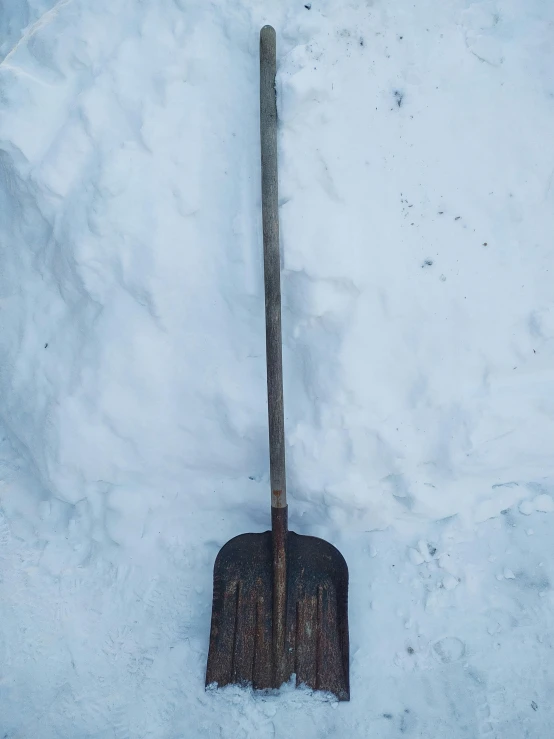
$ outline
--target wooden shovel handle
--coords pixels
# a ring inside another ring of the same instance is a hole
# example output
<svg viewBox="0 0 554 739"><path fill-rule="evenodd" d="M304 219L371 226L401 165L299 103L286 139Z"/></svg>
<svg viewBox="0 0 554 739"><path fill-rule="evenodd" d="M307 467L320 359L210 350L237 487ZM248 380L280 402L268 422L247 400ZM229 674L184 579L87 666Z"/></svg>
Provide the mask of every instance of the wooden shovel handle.
<svg viewBox="0 0 554 739"><path fill-rule="evenodd" d="M260 117L261 151L262 208L263 231L267 375L271 493L271 508L286 508L286 486L283 397L280 270L278 199L277 122L276 90L275 86L276 66L276 33L271 26L266 25L260 31Z"/></svg>

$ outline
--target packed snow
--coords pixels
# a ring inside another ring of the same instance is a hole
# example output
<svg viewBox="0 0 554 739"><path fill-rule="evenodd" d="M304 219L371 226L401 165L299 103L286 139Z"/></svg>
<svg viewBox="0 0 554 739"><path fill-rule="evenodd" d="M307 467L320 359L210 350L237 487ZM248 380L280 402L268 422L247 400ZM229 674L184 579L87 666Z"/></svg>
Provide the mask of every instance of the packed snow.
<svg viewBox="0 0 554 739"><path fill-rule="evenodd" d="M0 738L160 739L302 737L547 739L551 736L554 638L554 453L554 137L554 8L544 0L290 2L133 0L4 0L0 19ZM350 568L351 703L338 704L328 697L285 686L277 695L259 696L235 687L204 691L215 555L231 536L270 525L260 196L258 34L265 22L277 30L284 369L290 527L332 541L344 555Z"/></svg>

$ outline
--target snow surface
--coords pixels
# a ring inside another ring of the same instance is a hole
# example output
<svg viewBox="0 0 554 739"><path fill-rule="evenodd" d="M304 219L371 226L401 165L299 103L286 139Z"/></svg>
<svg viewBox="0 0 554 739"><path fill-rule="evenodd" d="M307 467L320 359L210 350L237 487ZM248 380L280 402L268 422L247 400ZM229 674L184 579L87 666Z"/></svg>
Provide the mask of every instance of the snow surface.
<svg viewBox="0 0 554 739"><path fill-rule="evenodd" d="M252 0L133 2L129 0L5 0L0 15L0 415L3 425L0 478L0 736L52 738L315 737L433 737L511 739L551 737L554 630L552 513L554 509L554 303L552 290L554 213L554 10L546 0L349 2L274 2L271 12ZM203 691L211 601L211 569L219 546L237 533L266 530L269 520L258 118L258 30L267 21L277 28L285 398L291 529L327 538L341 549L350 567L352 702L342 705L286 688L280 696L255 697L233 688L214 694Z"/></svg>

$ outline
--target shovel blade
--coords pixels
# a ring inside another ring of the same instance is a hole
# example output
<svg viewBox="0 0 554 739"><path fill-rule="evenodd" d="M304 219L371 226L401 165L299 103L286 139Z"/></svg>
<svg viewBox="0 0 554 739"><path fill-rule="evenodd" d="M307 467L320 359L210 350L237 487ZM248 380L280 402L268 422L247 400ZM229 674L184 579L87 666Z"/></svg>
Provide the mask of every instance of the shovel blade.
<svg viewBox="0 0 554 739"><path fill-rule="evenodd" d="M313 689L332 693L340 700L349 700L349 658L347 598L348 588L348 570L345 560L337 549L323 539L287 532L287 598L284 654L275 654L273 636L273 606L272 535L270 531L260 534L246 534L236 537L223 546L217 557L214 568L214 590L210 642L205 685L217 684L219 688L229 684L251 686L257 690L277 689L295 673L297 686L305 685Z"/></svg>

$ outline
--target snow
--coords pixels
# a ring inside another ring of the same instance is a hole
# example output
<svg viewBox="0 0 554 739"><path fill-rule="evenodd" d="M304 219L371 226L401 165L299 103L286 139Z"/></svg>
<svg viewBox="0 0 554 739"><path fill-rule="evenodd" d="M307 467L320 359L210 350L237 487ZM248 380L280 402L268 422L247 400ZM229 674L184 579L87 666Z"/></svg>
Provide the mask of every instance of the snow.
<svg viewBox="0 0 554 739"><path fill-rule="evenodd" d="M250 0L213 4L164 0L158 3L6 0L0 19L0 423L0 728L7 737L342 737L451 736L455 739L547 737L552 720L552 521L554 485L554 307L551 284L554 181L552 9L542 0L420 2L274 3L271 12ZM338 546L349 564L352 702L344 705L285 687L280 695L262 697L234 688L215 693L203 691L211 599L211 569L219 547L236 533L265 530L269 524L258 116L258 30L267 21L277 29L285 399L291 529L323 537Z"/></svg>

